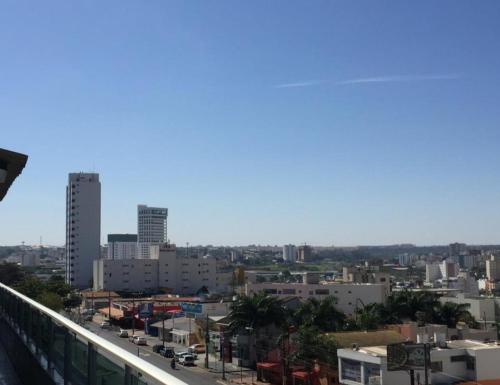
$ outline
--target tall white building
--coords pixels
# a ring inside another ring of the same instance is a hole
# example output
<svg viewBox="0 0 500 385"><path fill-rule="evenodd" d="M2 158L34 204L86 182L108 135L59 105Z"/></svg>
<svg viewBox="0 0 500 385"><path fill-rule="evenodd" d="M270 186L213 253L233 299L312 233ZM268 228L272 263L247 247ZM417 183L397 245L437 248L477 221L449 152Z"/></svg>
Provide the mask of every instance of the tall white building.
<svg viewBox="0 0 500 385"><path fill-rule="evenodd" d="M137 234L108 234L107 257L109 259L132 259L137 258L138 250L137 241Z"/></svg>
<svg viewBox="0 0 500 385"><path fill-rule="evenodd" d="M66 282L72 286L82 288L88 288L91 282L93 273L93 260L100 258L100 236L101 214L101 186L98 173L70 173L66 190Z"/></svg>
<svg viewBox="0 0 500 385"><path fill-rule="evenodd" d="M138 205L138 254L140 258L150 258L150 246L165 243L167 242L167 222L168 208L149 207L145 205Z"/></svg>
<svg viewBox="0 0 500 385"><path fill-rule="evenodd" d="M289 244L283 246L283 260L287 262L295 262L296 260L296 255L297 253L295 245Z"/></svg>

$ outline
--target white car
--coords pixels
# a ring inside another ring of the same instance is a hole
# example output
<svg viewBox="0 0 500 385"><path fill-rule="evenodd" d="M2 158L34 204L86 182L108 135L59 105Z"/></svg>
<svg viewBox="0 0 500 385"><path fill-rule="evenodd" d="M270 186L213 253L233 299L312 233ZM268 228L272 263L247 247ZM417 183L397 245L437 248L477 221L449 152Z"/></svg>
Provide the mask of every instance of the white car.
<svg viewBox="0 0 500 385"><path fill-rule="evenodd" d="M108 329L112 326L111 325L109 321L103 321L100 323L100 327L103 329Z"/></svg>
<svg viewBox="0 0 500 385"><path fill-rule="evenodd" d="M145 337L139 336L135 336L133 340L133 343L137 345L147 345L147 339Z"/></svg>
<svg viewBox="0 0 500 385"><path fill-rule="evenodd" d="M179 364L183 365L184 366L190 366L194 365L195 359L193 355L189 354L185 354L179 358Z"/></svg>

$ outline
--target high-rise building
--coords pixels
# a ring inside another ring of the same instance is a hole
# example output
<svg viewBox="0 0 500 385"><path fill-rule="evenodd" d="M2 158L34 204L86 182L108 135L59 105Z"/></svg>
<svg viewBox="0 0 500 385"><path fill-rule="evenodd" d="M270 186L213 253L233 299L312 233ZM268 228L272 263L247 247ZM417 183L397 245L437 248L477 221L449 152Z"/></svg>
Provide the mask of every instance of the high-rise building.
<svg viewBox="0 0 500 385"><path fill-rule="evenodd" d="M149 207L145 205L138 205L138 252L140 258L150 258L150 246L165 243L167 242L167 222L168 208Z"/></svg>
<svg viewBox="0 0 500 385"><path fill-rule="evenodd" d="M283 246L283 260L286 262L290 262L292 263L296 261L296 254L297 254L295 245L289 244Z"/></svg>
<svg viewBox="0 0 500 385"><path fill-rule="evenodd" d="M100 236L101 214L101 186L98 173L70 173L66 190L66 282L72 286L83 288L89 287L92 279L93 271L93 260L100 258Z"/></svg>
<svg viewBox="0 0 500 385"><path fill-rule="evenodd" d="M108 234L107 259L132 259L137 258L137 234Z"/></svg>
<svg viewBox="0 0 500 385"><path fill-rule="evenodd" d="M298 251L297 260L301 261L302 262L310 262L308 261L312 260L312 247L307 245L303 245L298 247Z"/></svg>

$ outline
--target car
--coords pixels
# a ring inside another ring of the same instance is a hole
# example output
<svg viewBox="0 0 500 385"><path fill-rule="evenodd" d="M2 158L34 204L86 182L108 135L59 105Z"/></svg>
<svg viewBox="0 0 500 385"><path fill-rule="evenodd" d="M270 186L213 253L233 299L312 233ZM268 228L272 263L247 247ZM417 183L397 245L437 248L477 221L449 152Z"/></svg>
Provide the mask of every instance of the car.
<svg viewBox="0 0 500 385"><path fill-rule="evenodd" d="M164 348L163 344L156 344L152 346L152 351L155 353L160 353L160 350Z"/></svg>
<svg viewBox="0 0 500 385"><path fill-rule="evenodd" d="M86 315L85 317L84 315L84 320L87 321L93 321L93 315Z"/></svg>
<svg viewBox="0 0 500 385"><path fill-rule="evenodd" d="M122 338L128 338L129 336L128 331L124 329L120 329L119 333L118 334L119 337Z"/></svg>
<svg viewBox="0 0 500 385"><path fill-rule="evenodd" d="M183 365L184 366L193 366L195 361L195 360L194 356L190 354L188 354L181 356L179 359L179 364Z"/></svg>
<svg viewBox="0 0 500 385"><path fill-rule="evenodd" d="M164 357L169 358L173 358L174 356L174 349L171 347L166 346L161 348L158 353Z"/></svg>
<svg viewBox="0 0 500 385"><path fill-rule="evenodd" d="M112 326L111 325L109 321L103 321L100 323L100 327L103 329L108 329Z"/></svg>
<svg viewBox="0 0 500 385"><path fill-rule="evenodd" d="M185 355L190 354L186 351L181 351L183 352L176 352L174 353L174 357L175 361L179 362L180 358Z"/></svg>
<svg viewBox="0 0 500 385"><path fill-rule="evenodd" d="M141 336L137 336L133 338L133 343L137 345L147 345L147 341L145 337Z"/></svg>
<svg viewBox="0 0 500 385"><path fill-rule="evenodd" d="M191 353L199 353L197 354L205 353L205 346L201 344L193 344L195 345L191 345L188 349L188 352Z"/></svg>

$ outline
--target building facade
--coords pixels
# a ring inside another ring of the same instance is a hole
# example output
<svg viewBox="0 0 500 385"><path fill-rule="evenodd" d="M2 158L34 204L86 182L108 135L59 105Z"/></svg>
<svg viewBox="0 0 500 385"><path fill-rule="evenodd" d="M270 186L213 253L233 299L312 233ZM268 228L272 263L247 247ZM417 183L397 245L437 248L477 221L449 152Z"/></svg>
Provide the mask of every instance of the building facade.
<svg viewBox="0 0 500 385"><path fill-rule="evenodd" d="M201 288L206 288L209 292L226 293L231 289L232 271L218 270L216 257L194 257L179 256L176 251L176 246L172 244L151 245L150 258L124 259L103 259L94 261L94 290L132 291L157 291L161 288L169 292L182 295L195 295Z"/></svg>
<svg viewBox="0 0 500 385"><path fill-rule="evenodd" d="M137 234L108 234L107 257L109 259L132 259L137 258L138 254Z"/></svg>
<svg viewBox="0 0 500 385"><path fill-rule="evenodd" d="M296 261L296 257L297 251L295 245L289 244L283 246L283 250L282 255L284 261L287 262L292 263Z"/></svg>
<svg viewBox="0 0 500 385"><path fill-rule="evenodd" d="M301 261L302 262L308 262L312 260L313 258L313 250L311 246L305 245L303 245L298 247L297 254L297 260Z"/></svg>
<svg viewBox="0 0 500 385"><path fill-rule="evenodd" d="M94 259L98 259L100 255L101 198L101 185L99 179L99 174L93 173L69 173L68 184L66 190L66 249L65 274L66 282L72 286L80 288L85 288L89 287L93 276L92 268Z"/></svg>
<svg viewBox="0 0 500 385"><path fill-rule="evenodd" d="M388 295L385 284L367 284L345 283L276 283L266 282L264 283L247 283L245 290L246 295L251 295L255 293L264 292L270 295L281 297L285 297L296 296L304 300L311 298L322 299L328 296L333 296L337 298L337 308L343 312L348 316L354 316L356 309L360 309L364 306L371 303L385 303Z"/></svg>
<svg viewBox="0 0 500 385"><path fill-rule="evenodd" d="M150 246L161 244L167 242L167 224L168 208L150 207L143 205L138 205L138 256L141 258L150 258Z"/></svg>

